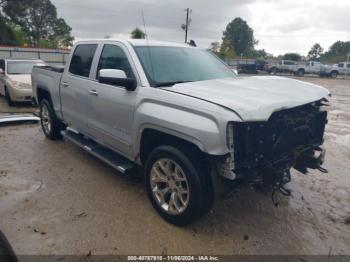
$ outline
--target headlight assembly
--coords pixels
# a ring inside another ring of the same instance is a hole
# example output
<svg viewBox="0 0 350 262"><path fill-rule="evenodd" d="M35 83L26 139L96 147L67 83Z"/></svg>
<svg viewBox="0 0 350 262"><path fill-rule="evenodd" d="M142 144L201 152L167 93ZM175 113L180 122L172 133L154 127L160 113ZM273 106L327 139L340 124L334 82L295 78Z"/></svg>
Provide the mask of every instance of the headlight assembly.
<svg viewBox="0 0 350 262"><path fill-rule="evenodd" d="M30 89L31 87L31 85L30 84L22 83L17 81L13 81L11 80L10 82L12 86L13 87L19 89Z"/></svg>

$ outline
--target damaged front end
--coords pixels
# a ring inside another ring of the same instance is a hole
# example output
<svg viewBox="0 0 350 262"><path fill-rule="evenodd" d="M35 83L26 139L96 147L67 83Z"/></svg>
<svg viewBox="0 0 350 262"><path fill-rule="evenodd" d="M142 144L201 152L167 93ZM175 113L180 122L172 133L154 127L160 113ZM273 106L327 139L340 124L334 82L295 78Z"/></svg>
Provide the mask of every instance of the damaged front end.
<svg viewBox="0 0 350 262"><path fill-rule="evenodd" d="M229 122L227 136L228 146L231 152L224 165L221 165L221 173L228 178L247 181L252 184L257 184L267 187L278 189L283 193L284 187L282 186L291 181L290 170L293 167L302 173L306 174L309 169L318 169L323 172L327 171L320 166L323 164L325 152L322 148L324 132L327 121L327 113L323 106L327 105L328 100L322 99L322 100L309 104L273 113L267 122Z"/></svg>

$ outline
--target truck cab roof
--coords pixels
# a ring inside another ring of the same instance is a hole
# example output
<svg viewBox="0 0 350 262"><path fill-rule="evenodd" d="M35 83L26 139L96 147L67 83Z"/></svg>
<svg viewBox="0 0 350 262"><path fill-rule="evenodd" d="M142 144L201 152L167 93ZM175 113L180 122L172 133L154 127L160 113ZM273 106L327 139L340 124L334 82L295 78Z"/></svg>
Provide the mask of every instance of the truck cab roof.
<svg viewBox="0 0 350 262"><path fill-rule="evenodd" d="M127 44L129 44L133 46L157 46L178 47L185 47L194 48L194 47L184 43L180 43L163 41L149 40L150 41L143 39L120 39L116 38L114 39L106 39L88 40L84 40L76 42L75 45L77 45L86 43L106 43L117 42Z"/></svg>

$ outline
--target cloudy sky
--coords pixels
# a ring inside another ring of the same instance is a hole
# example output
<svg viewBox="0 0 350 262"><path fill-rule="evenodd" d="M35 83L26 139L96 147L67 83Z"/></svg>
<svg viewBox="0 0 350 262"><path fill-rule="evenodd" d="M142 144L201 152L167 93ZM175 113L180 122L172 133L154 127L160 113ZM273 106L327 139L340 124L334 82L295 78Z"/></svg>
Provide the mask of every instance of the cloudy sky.
<svg viewBox="0 0 350 262"><path fill-rule="evenodd" d="M59 16L63 17L73 29L73 34L77 40L90 38L119 37L127 38L136 26L143 28L142 12L144 15L149 39L181 42L184 41L184 32L181 27L185 20L185 13L184 9L188 7L192 9L191 17L192 21L189 34L189 39L194 39L199 46L207 48L214 41L221 41L222 32L230 21L236 17L243 17L254 30L255 38L259 40L257 48L265 50L276 55L288 52L298 52L305 55L313 44L319 42L326 50L335 40L350 41L350 0L344 0L99 0L51 0L57 7Z"/></svg>

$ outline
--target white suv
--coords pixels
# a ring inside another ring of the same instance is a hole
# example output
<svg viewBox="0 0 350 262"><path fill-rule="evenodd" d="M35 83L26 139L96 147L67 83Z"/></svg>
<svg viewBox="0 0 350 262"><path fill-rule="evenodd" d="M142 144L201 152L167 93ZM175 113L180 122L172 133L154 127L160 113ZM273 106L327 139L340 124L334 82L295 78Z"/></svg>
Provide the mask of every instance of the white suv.
<svg viewBox="0 0 350 262"><path fill-rule="evenodd" d="M34 60L12 59L0 59L0 94L5 96L7 101L10 106L12 106L14 102L30 102L32 99L33 93L31 85L31 73L33 66L38 65L44 65L44 62L41 60Z"/></svg>

